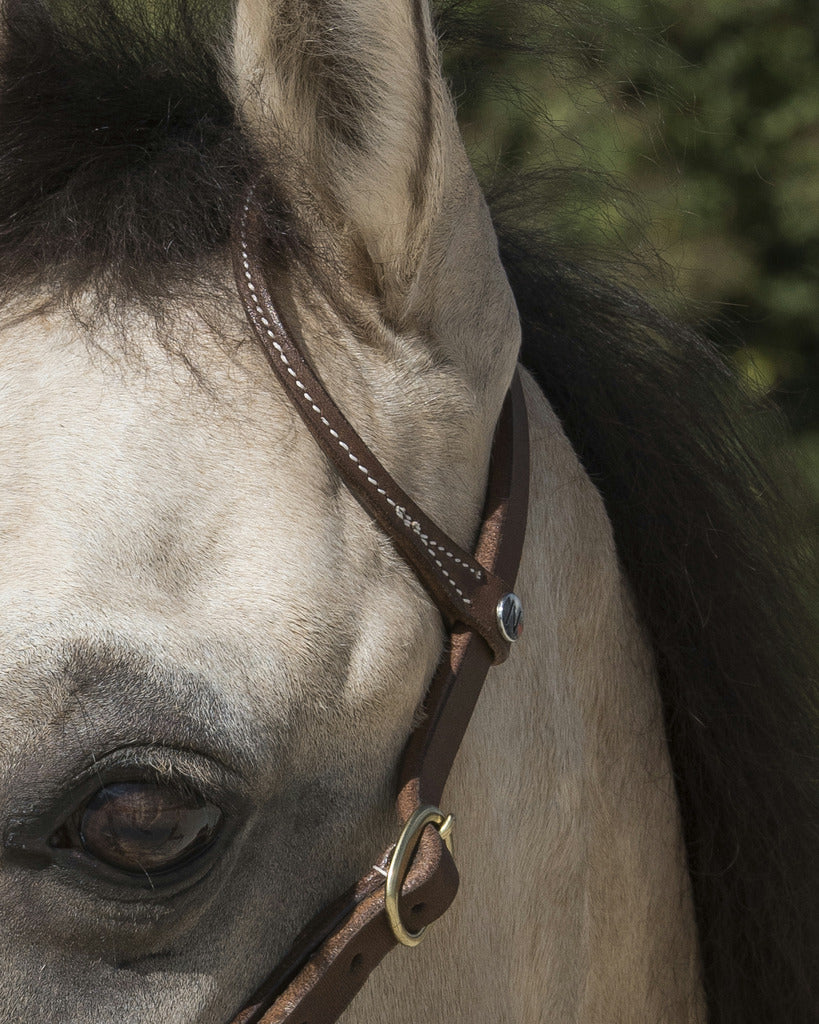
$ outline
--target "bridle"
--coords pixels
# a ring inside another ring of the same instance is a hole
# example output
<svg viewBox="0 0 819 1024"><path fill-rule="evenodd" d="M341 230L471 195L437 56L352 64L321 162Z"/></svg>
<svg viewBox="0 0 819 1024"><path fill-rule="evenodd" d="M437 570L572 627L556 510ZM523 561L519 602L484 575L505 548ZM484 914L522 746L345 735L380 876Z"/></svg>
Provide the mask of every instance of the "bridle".
<svg viewBox="0 0 819 1024"><path fill-rule="evenodd" d="M373 970L396 944L417 945L427 927L447 910L457 891L458 873L451 855L452 818L438 809L449 773L490 666L504 661L522 629L522 607L512 591L521 558L528 503L528 431L525 401L518 373L513 379L495 433L482 525L474 556L458 546L404 493L347 421L300 352L271 299L262 265L261 217L251 189L236 224L233 251L236 281L248 318L274 372L315 439L369 515L378 523L436 603L449 629L449 638L425 699L423 719L411 734L400 767L396 802L401 831L398 842L381 856L375 867L348 892L317 914L234 1020L235 1024L334 1024Z"/></svg>

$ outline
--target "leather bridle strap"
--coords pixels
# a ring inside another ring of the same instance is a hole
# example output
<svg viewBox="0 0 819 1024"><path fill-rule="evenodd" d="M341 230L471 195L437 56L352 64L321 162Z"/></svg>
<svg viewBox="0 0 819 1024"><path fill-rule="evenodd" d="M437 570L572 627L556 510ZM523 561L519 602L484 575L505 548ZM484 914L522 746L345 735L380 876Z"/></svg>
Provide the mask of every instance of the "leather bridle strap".
<svg viewBox="0 0 819 1024"><path fill-rule="evenodd" d="M449 640L425 700L423 719L411 736L400 766L397 808L403 831L399 841L352 890L319 913L237 1016L232 1024L334 1024L375 967L399 941L414 945L426 927L445 912L457 892L458 874L447 845L451 821L437 811L446 781L490 666L504 660L521 627L520 605L511 592L521 558L528 500L528 428L522 386L516 373L496 429L483 520L475 555L462 550L400 489L336 406L295 344L269 295L261 262L260 219L250 194L239 219L234 246L235 275L249 320L275 373L323 451L337 467L344 481L415 572L450 626Z"/></svg>
<svg viewBox="0 0 819 1024"><path fill-rule="evenodd" d="M336 466L346 484L373 519L380 525L404 559L409 563L449 624L462 623L479 633L492 648L496 663L508 657L509 643L498 622L497 607L509 590L504 581L448 537L401 489L343 415L294 342L271 299L260 262L260 217L250 195L246 201L238 225L238 246L234 255L235 272L247 315L279 381L322 450Z"/></svg>

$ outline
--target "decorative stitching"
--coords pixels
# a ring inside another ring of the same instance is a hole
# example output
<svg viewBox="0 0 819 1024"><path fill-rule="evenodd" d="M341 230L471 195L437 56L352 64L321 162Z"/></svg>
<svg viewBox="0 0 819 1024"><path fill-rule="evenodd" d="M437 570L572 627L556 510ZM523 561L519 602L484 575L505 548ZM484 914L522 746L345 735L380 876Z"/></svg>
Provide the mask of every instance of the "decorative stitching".
<svg viewBox="0 0 819 1024"><path fill-rule="evenodd" d="M255 308L273 346L304 399L339 446L358 467L367 480L395 511L400 522L420 539L430 557L465 605L472 604L434 553L435 549L466 570L480 583L483 579L483 573L455 555L445 547L422 532L420 523L409 515L406 510L389 497L384 489L344 442L309 394L291 365L269 322L265 316L254 286L246 232L247 218L250 211L250 203L246 202L243 209L241 240L242 246L242 265L248 288L252 296Z"/></svg>

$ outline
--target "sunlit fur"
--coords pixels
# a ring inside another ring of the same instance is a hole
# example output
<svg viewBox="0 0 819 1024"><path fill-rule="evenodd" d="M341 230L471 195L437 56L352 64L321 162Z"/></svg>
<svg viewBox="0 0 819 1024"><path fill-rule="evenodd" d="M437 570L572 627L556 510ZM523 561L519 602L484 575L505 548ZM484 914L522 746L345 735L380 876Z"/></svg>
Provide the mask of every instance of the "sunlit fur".
<svg viewBox="0 0 819 1024"><path fill-rule="evenodd" d="M488 212L464 154L437 63L428 12L420 0L240 0L235 8L177 3L165 20L130 3L53 1L57 27L39 1L6 0L0 108L0 249L4 306L0 342L0 1021L226 1024L314 911L360 875L393 837L393 769L443 642L440 619L411 574L338 480L271 378L231 287L229 225L248 181L264 170L270 288L328 387L401 484L463 545L474 539L495 420L519 352L521 330ZM816 800L808 766L815 713L801 616L759 494L767 484L722 413L736 391L712 358L636 300L530 245L508 200L496 205L504 258L522 316L532 436L532 507L519 589L527 611L527 637L508 665L491 675L445 797L457 817L462 888L455 908L415 953L396 953L342 1018L349 1024L695 1021L744 1021L808 1022L815 1007L813 952ZM159 776L206 787L217 774L236 836L206 878L175 896L135 897L78 869L33 863L14 848L14 832L69 799L76 773L134 745L151 747Z"/></svg>

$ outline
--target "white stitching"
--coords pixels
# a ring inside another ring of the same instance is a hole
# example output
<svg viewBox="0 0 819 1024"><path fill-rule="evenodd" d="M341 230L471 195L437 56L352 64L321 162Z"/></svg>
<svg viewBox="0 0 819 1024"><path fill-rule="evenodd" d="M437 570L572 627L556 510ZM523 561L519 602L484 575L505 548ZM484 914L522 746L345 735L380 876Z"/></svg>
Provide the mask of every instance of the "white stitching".
<svg viewBox="0 0 819 1024"><path fill-rule="evenodd" d="M268 336L271 340L290 376L294 378L296 385L313 412L318 415L323 426L328 429L330 435L348 455L366 477L369 484L375 488L378 494L384 497L406 529L416 534L441 572L466 606L473 602L467 598L432 551L436 549L466 570L480 582L483 578L483 574L455 555L444 546L433 540L421 531L420 523L407 514L406 510L389 497L370 472L350 450L348 445L340 439L338 432L330 426L330 422L315 403L291 366L266 317L259 301L253 280L246 236L246 220L250 210L249 200L244 206L244 216L242 220L242 264L255 307Z"/></svg>

